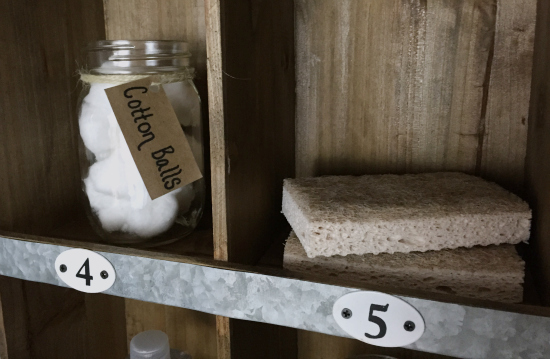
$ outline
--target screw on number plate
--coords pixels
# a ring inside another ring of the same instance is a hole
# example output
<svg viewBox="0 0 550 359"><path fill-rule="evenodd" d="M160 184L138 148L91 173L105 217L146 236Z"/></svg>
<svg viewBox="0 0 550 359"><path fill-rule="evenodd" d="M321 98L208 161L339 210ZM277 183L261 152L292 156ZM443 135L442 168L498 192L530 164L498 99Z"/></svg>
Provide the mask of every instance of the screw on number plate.
<svg viewBox="0 0 550 359"><path fill-rule="evenodd" d="M404 325L404 329L407 331L411 332L414 331L415 327L416 327L414 322L410 321L406 321Z"/></svg>
<svg viewBox="0 0 550 359"><path fill-rule="evenodd" d="M101 278L103 279L107 279L109 276L107 271L103 270L100 274Z"/></svg>
<svg viewBox="0 0 550 359"><path fill-rule="evenodd" d="M67 269L66 265L62 264L61 264L59 268L60 271L64 273L65 271L66 273Z"/></svg>
<svg viewBox="0 0 550 359"><path fill-rule="evenodd" d="M348 319L352 317L352 311L350 309L346 308L344 308L341 313L342 317L346 319Z"/></svg>

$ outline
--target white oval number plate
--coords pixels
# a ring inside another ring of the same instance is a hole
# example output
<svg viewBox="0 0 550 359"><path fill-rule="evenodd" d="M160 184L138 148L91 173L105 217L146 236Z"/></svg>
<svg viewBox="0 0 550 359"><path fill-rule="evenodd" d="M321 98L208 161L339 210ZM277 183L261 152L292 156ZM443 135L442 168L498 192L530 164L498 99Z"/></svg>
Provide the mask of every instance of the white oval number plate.
<svg viewBox="0 0 550 359"><path fill-rule="evenodd" d="M333 317L340 327L347 333L354 338L372 345L384 347L399 347L413 343L421 337L425 329L425 323L419 312L409 304L398 298L384 293L368 291L350 293L339 298L333 306Z"/></svg>
<svg viewBox="0 0 550 359"><path fill-rule="evenodd" d="M67 285L79 291L89 293L97 293L105 291L114 284L116 277L115 271L112 265L106 258L95 252L83 249L71 249L61 253L56 259L55 264L55 268L58 275Z"/></svg>

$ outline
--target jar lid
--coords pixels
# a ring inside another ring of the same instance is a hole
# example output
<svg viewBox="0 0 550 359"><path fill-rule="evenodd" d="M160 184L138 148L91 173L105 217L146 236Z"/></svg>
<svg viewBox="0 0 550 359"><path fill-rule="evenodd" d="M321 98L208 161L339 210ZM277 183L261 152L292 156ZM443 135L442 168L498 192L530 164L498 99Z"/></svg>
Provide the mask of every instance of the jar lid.
<svg viewBox="0 0 550 359"><path fill-rule="evenodd" d="M188 46L187 42L167 40L101 40L89 44L86 48L86 63L91 74L152 74L162 72L177 72L188 67L191 54L188 50Z"/></svg>
<svg viewBox="0 0 550 359"><path fill-rule="evenodd" d="M163 332L159 330L147 330L149 331L142 332L133 337L130 343L130 359L170 359L170 349L168 336Z"/></svg>

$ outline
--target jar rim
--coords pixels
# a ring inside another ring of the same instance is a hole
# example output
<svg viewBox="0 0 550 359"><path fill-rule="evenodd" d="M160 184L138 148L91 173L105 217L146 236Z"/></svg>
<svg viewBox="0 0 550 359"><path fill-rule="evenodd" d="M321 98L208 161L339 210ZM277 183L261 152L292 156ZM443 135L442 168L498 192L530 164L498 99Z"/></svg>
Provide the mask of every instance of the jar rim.
<svg viewBox="0 0 550 359"><path fill-rule="evenodd" d="M99 40L88 44L84 50L86 51L86 64L90 73L107 74L136 74L145 73L176 72L184 70L189 68L189 58L192 56L188 49L188 43L183 41L169 40Z"/></svg>

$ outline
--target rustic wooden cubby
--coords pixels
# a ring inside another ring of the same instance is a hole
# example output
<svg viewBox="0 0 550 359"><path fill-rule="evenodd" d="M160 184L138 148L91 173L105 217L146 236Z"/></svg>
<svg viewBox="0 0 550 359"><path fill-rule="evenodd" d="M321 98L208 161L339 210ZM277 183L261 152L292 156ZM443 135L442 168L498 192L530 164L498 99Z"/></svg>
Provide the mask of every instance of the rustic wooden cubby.
<svg viewBox="0 0 550 359"><path fill-rule="evenodd" d="M3 47L0 57L0 211L0 237L22 243L84 248L118 255L301 280L353 288L370 289L426 300L550 318L550 187L548 183L550 147L549 35L550 31L550 3L544 0L233 0L46 0L38 2L25 0L0 3L0 27ZM290 229L280 211L283 178L332 174L409 173L443 170L471 173L496 182L528 200L533 208L533 235L529 245L521 248L528 268L524 304L513 305L393 288L366 288L350 280L344 283L303 273L291 273L281 269L283 243ZM188 41L197 73L196 83L204 103L207 162L211 209L195 233L177 243L153 249L120 247L102 243L86 224L81 204L81 182L78 165L76 103L79 91L77 71L81 65L83 45L97 39L168 39ZM377 348L355 340L293 328L226 317L168 305L105 294L85 294L48 284L37 275L0 276L0 358L125 358L129 339L141 330L160 329L168 333L172 346L189 351L195 359L264 358L342 358L369 353L394 355L399 358L444 358L448 356L410 350ZM17 256L20 266L32 272L38 263L25 262L24 244Z"/></svg>

